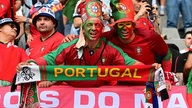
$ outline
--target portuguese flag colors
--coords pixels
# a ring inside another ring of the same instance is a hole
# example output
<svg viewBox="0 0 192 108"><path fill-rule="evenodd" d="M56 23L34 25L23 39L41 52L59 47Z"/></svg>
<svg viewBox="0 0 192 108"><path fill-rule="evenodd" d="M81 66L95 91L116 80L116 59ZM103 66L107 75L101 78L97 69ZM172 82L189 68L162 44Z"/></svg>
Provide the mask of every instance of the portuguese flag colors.
<svg viewBox="0 0 192 108"><path fill-rule="evenodd" d="M187 92L185 93L187 93L186 97L187 97L188 104L190 107L191 108L192 108L192 69L189 74L188 81L188 82L186 86L187 86Z"/></svg>

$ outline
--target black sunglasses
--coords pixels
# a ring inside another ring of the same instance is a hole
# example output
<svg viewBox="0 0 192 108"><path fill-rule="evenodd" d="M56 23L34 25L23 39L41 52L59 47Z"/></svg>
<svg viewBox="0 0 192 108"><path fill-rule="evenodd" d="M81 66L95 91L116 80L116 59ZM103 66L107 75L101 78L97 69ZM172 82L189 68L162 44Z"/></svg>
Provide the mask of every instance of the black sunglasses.
<svg viewBox="0 0 192 108"><path fill-rule="evenodd" d="M8 24L12 29L17 28L15 24L11 23L8 23Z"/></svg>

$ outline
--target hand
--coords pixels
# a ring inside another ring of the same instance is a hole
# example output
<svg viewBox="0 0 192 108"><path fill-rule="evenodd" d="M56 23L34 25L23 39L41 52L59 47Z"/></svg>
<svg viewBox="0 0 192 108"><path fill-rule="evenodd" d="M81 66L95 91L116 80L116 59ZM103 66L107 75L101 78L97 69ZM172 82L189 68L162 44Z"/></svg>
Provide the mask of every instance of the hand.
<svg viewBox="0 0 192 108"><path fill-rule="evenodd" d="M145 15L144 14L148 13L148 10L151 10L150 6L147 2L143 2L141 5L141 6L138 13L141 15Z"/></svg>
<svg viewBox="0 0 192 108"><path fill-rule="evenodd" d="M157 69L161 67L161 64L155 63L154 63L151 65L155 67L155 69Z"/></svg>
<svg viewBox="0 0 192 108"><path fill-rule="evenodd" d="M20 63L16 66L16 70L17 72L21 71L22 66L27 65L32 65L26 62L22 62Z"/></svg>
<svg viewBox="0 0 192 108"><path fill-rule="evenodd" d="M105 13L103 13L103 20L105 20L109 21L110 19L110 18L109 14Z"/></svg>
<svg viewBox="0 0 192 108"><path fill-rule="evenodd" d="M73 34L68 34L68 35L64 37L63 42L69 42L75 39L76 36Z"/></svg>
<svg viewBox="0 0 192 108"><path fill-rule="evenodd" d="M170 91L172 87L171 82L169 80L165 80L166 85L166 89Z"/></svg>
<svg viewBox="0 0 192 108"><path fill-rule="evenodd" d="M38 87L43 88L47 88L51 86L56 82L54 81L55 82L47 81L41 81L40 83L39 81Z"/></svg>
<svg viewBox="0 0 192 108"><path fill-rule="evenodd" d="M31 41L33 41L33 38L31 34L27 34L27 44L30 46Z"/></svg>
<svg viewBox="0 0 192 108"><path fill-rule="evenodd" d="M17 23L24 23L25 22L27 18L24 16L15 16L15 19Z"/></svg>

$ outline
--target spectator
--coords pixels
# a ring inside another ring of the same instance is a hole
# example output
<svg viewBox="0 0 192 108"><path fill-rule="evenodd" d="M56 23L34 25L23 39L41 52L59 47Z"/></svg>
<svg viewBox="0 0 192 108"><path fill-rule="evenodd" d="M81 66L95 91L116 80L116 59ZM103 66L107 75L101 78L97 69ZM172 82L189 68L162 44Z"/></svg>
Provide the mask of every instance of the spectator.
<svg viewBox="0 0 192 108"><path fill-rule="evenodd" d="M0 86L4 86L11 85L12 82L15 74L16 74L16 69L15 69L18 63L23 62L25 62L28 58L28 57L24 50L18 47L13 44L13 41L19 33L20 31L19 25L10 18L3 18L5 19L0 19L0 51L1 49L0 58Z"/></svg>
<svg viewBox="0 0 192 108"><path fill-rule="evenodd" d="M156 61L155 55L157 55L157 54L162 57L163 57L163 60L161 61L164 71L170 72L171 70L171 61L170 63L171 55L171 51L169 50L167 45L161 37L161 36L152 30L144 28L139 28L135 29L134 12L134 8L132 2L133 1L128 1L122 0L120 3L127 7L123 9L128 9L126 10L122 10L117 7L119 7L116 2L112 0L111 2L112 12L113 16L115 20L115 23L112 23L111 26L113 26L116 32L110 33L113 35L107 34L105 36L116 45L120 47L131 57L148 65L155 63ZM170 86L168 81L166 85Z"/></svg>
<svg viewBox="0 0 192 108"><path fill-rule="evenodd" d="M161 33L159 28L158 17L157 5L153 4L152 6L152 0L150 3L150 0L149 1L147 0L131 0L133 1L134 9L135 13L134 20L138 21L137 22L136 26L140 28L140 27L144 27L145 28L155 30L158 34L162 34Z"/></svg>
<svg viewBox="0 0 192 108"><path fill-rule="evenodd" d="M40 58L41 57L52 51L58 47L61 44L64 37L62 34L57 31L56 32L56 28L58 24L57 20L56 20L54 12L52 12L49 8L43 7L38 11L38 13L33 19L33 23L41 35L38 38L31 42L31 44L29 48L29 57L32 59ZM43 81L38 84L39 87L48 87L52 85L53 83L49 81Z"/></svg>
<svg viewBox="0 0 192 108"><path fill-rule="evenodd" d="M180 12L182 16L182 19L184 27L184 31L187 32L188 30L186 29L191 29L192 27L192 7L191 9L192 5L192 0L166 0L166 4L167 20L167 27L170 28L177 28L178 20Z"/></svg>
<svg viewBox="0 0 192 108"><path fill-rule="evenodd" d="M188 52L190 48L190 43L192 39L192 31L189 31L185 33L184 43L185 43L186 48L181 50L180 51L181 54Z"/></svg>
<svg viewBox="0 0 192 108"><path fill-rule="evenodd" d="M29 17L30 18L19 16L16 17L17 22L26 22L25 31L25 32L27 36L27 42L29 46L30 44L30 42L34 39L32 38L40 36L40 33L35 29L37 28L33 25L32 24L32 18L34 18L34 17L37 13L37 11L41 8L43 7L41 6L46 6L50 8L51 8L52 12L53 10L56 16L57 21L58 19L58 25L56 29L62 34L64 34L64 29L62 15L62 5L59 0L40 0L32 6L30 10Z"/></svg>
<svg viewBox="0 0 192 108"><path fill-rule="evenodd" d="M57 65L61 64L70 65L126 65L124 64L128 65L143 64L129 57L125 53L121 52L123 51L116 46L115 46L110 42L106 41L105 39L100 37L102 33L104 24L102 24L101 15L101 8L100 4L96 1L90 1L86 4L88 5L82 9L86 11L82 11L81 15L83 14L87 16L83 17L82 31L80 34L80 36L69 43L65 43L61 45L55 50L50 53L39 59L35 59L35 62L39 64L40 65ZM76 87L97 87L105 84L106 83L112 85L113 85L117 82L93 81L69 81L68 84L69 84ZM97 11L93 11L92 9L97 9ZM96 8L91 8L91 6L93 6Z"/></svg>
<svg viewBox="0 0 192 108"><path fill-rule="evenodd" d="M183 77L184 83L187 84L189 73L191 71L192 67L192 40L190 43L190 47L188 53L187 59L185 65L184 64Z"/></svg>

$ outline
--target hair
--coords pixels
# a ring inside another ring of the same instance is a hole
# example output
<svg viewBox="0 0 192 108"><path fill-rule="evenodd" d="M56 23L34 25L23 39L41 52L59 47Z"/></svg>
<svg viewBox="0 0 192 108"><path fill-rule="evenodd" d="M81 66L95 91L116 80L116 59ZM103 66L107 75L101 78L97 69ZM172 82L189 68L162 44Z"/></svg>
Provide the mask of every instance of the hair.
<svg viewBox="0 0 192 108"><path fill-rule="evenodd" d="M184 36L185 39L188 34L192 34L192 31L187 31Z"/></svg>

